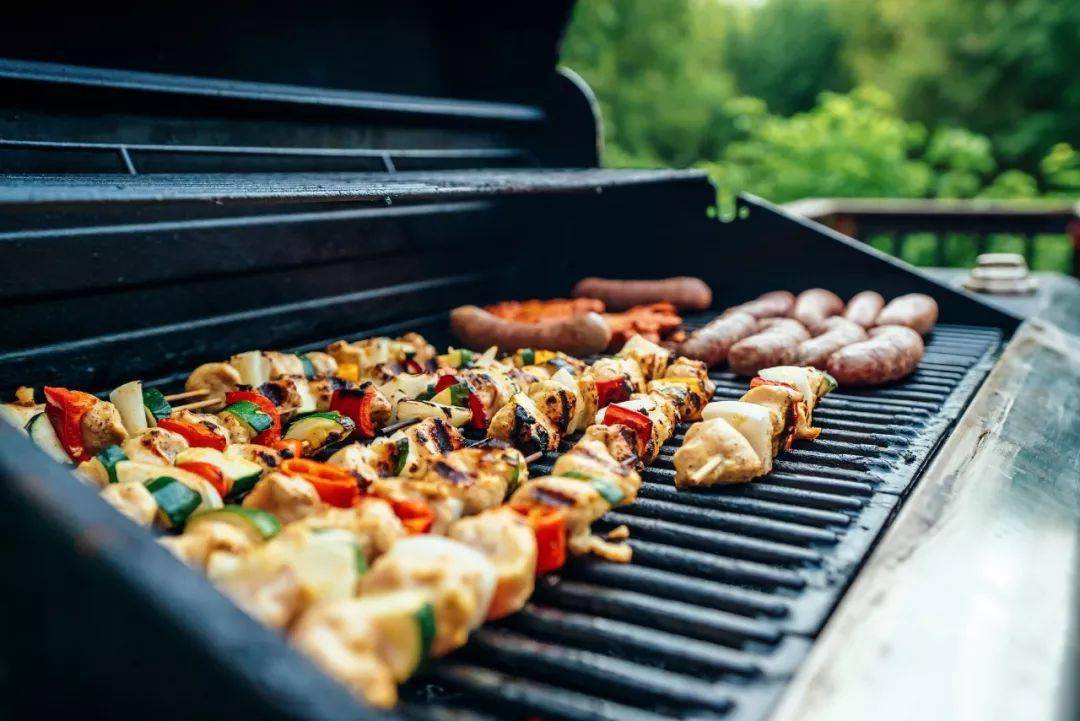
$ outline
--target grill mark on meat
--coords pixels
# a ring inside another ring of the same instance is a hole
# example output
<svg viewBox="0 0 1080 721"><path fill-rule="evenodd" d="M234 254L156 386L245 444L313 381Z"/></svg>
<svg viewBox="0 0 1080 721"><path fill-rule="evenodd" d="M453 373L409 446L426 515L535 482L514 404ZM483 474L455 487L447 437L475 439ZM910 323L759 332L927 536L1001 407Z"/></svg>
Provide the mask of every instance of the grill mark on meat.
<svg viewBox="0 0 1080 721"><path fill-rule="evenodd" d="M435 473L454 484L459 486L471 484L472 478L467 474L451 466L443 461L438 461L434 467Z"/></svg>
<svg viewBox="0 0 1080 721"><path fill-rule="evenodd" d="M435 419L434 428L435 441L440 452L445 453L454 449L454 444L447 430L447 424L439 419Z"/></svg>

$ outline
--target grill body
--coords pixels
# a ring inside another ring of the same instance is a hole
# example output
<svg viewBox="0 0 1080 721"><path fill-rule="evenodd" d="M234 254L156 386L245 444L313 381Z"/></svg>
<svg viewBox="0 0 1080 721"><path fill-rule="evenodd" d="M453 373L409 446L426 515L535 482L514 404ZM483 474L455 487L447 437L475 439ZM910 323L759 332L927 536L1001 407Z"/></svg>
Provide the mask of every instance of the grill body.
<svg viewBox="0 0 1080 721"><path fill-rule="evenodd" d="M768 712L881 531L957 418L1018 321L858 243L745 196L733 222L716 220L713 189L700 172L597 170L597 121L590 93L570 73L554 71L555 50L569 4L549 3L530 25L502 10L482 29L416 2L413 13L364 13L349 5L295 27L296 44L275 64L256 43L240 43L216 77L201 65L231 25L261 27L257 11L208 12L192 46L124 54L120 38L142 49L160 15L148 9L109 22L92 15L71 39L37 43L48 24L40 13L13 17L0 32L0 158L0 297L6 322L0 342L0 390L49 383L102 391L135 377L175 385L197 364L251 348L314 348L340 338L417 330L439 345L451 342L445 312L456 304L565 295L577 277L699 275L713 286L718 309L774 288L828 287L846 296L870 286L887 295L923 291L939 299L943 318L917 374L890 389L835 393L819 409L823 438L787 453L763 481L707 492L674 492L668 447L646 477L639 501L603 521L630 526L636 561L626 567L583 560L544 582L524 613L478 632L470 645L408 685L395 717L466 720L531 716L572 719L761 718ZM0 657L0 709L29 717L78 708L93 716L184 718L334 719L383 717L361 705L273 634L260 627L13 430L0 426L0 484L7 509L0 530L5 609L14 621ZM357 28L378 39L361 50L318 41ZM745 384L721 372L717 397L738 397ZM96 21L112 44L96 47L80 29ZM348 71L398 62L382 74ZM480 42L489 33L504 32L502 42Z"/></svg>

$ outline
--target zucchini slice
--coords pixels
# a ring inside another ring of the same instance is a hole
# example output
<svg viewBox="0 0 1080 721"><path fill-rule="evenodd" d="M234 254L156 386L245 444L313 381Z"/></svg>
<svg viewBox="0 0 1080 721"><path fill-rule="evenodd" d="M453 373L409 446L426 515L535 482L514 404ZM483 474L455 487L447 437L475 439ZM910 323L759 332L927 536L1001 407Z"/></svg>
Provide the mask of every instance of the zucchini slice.
<svg viewBox="0 0 1080 721"><path fill-rule="evenodd" d="M121 417L122 423L129 435L134 436L146 430L148 426L148 419L144 409L143 390L141 382L137 380L123 384L110 392L109 399L116 407Z"/></svg>
<svg viewBox="0 0 1080 721"><path fill-rule="evenodd" d="M158 506L157 516L164 526L168 528L181 528L192 513L201 505L203 500L200 494L174 478L167 476L160 476L147 483L146 487L153 497Z"/></svg>
<svg viewBox="0 0 1080 721"><path fill-rule="evenodd" d="M250 428L255 435L270 428L273 424L273 419L258 406L253 402L244 400L233 403L225 407L222 411L231 413Z"/></svg>
<svg viewBox="0 0 1080 721"><path fill-rule="evenodd" d="M284 438L300 440L306 444L307 451L310 452L330 443L349 437L356 428L353 420L334 411L325 411L306 414L295 418L288 426Z"/></svg>
<svg viewBox="0 0 1080 721"><path fill-rule="evenodd" d="M152 426L156 426L158 421L170 416L172 412L171 406L159 389L151 388L144 388L142 392L142 400L147 420Z"/></svg>
<svg viewBox="0 0 1080 721"><path fill-rule="evenodd" d="M219 509L197 513L188 518L187 528L195 528L198 524L208 522L223 522L242 530L256 544L261 543L277 535L281 529L280 521L272 514L258 509L244 507L237 505L226 505Z"/></svg>
<svg viewBox="0 0 1080 721"><path fill-rule="evenodd" d="M313 363L306 354L297 354L302 366L305 378L309 380L317 378Z"/></svg>
<svg viewBox="0 0 1080 721"><path fill-rule="evenodd" d="M108 476L110 485L118 482L116 466L119 462L129 460L119 445L113 445L104 449L96 455L96 457L105 470Z"/></svg>
<svg viewBox="0 0 1080 721"><path fill-rule="evenodd" d="M561 474L562 477L585 481L595 489L599 495L605 499L610 505L614 506L621 502L625 497L624 492L612 481L607 479L594 477L578 471L569 471Z"/></svg>
<svg viewBox="0 0 1080 721"><path fill-rule="evenodd" d="M416 418L422 419L432 417L441 418L456 427L461 427L467 424L472 418L472 413L466 408L441 404L434 401L402 400L397 405L397 417L399 421L410 420Z"/></svg>
<svg viewBox="0 0 1080 721"><path fill-rule="evenodd" d="M358 610L371 621L378 632L378 638L376 642L377 654L386 664L398 683L403 682L416 672L430 657L431 648L435 635L435 615L428 594L421 590L411 589L360 597L353 602Z"/></svg>
<svg viewBox="0 0 1080 721"><path fill-rule="evenodd" d="M26 425L25 430L38 447L54 460L60 463L71 464L72 460L60 442L54 428L44 412L34 415Z"/></svg>

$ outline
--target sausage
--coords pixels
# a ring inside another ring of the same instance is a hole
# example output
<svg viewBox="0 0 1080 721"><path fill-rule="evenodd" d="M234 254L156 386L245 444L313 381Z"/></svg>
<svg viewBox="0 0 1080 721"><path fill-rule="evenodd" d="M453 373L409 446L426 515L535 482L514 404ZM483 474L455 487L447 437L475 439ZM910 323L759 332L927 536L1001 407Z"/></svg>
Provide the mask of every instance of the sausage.
<svg viewBox="0 0 1080 721"><path fill-rule="evenodd" d="M869 337L863 327L857 323L842 317L831 317L824 322L825 332L799 344L797 364L805 366L824 367L830 355L848 345L864 341Z"/></svg>
<svg viewBox="0 0 1080 721"><path fill-rule="evenodd" d="M891 325L900 325L909 327L923 335L929 333L936 323L938 316L938 306L935 300L926 294L909 294L893 299L883 308L876 318L876 325L880 326Z"/></svg>
<svg viewBox="0 0 1080 721"><path fill-rule="evenodd" d="M791 365L797 360L799 343L811 337L805 327L796 320L783 319L774 323L764 330L741 340L731 347L728 356L729 365L733 371L741 375L755 376L761 369L779 365Z"/></svg>
<svg viewBox="0 0 1080 721"><path fill-rule="evenodd" d="M844 314L845 318L854 322L865 328L871 328L875 323L876 317L884 305L884 299L878 292L866 290L857 294L848 301Z"/></svg>
<svg viewBox="0 0 1080 721"><path fill-rule="evenodd" d="M844 304L842 299L830 291L819 288L814 288L800 293L796 300L792 316L812 332L819 333L826 318L844 313Z"/></svg>
<svg viewBox="0 0 1080 721"><path fill-rule="evenodd" d="M728 309L723 313L726 315L738 312L746 313L756 318L783 317L790 315L795 305L796 298L790 291L771 291L763 294L756 299Z"/></svg>
<svg viewBox="0 0 1080 721"><path fill-rule="evenodd" d="M476 349L483 349L494 345L505 351L511 352L520 348L529 348L559 351L578 356L600 353L606 349L611 339L611 329L599 314L589 313L569 318L529 323L499 318L476 306L461 306L451 311L450 320L453 332L466 346Z"/></svg>
<svg viewBox="0 0 1080 721"><path fill-rule="evenodd" d="M712 291L703 280L694 277L680 276L657 280L619 280L590 277L580 280L575 286L572 293L574 297L596 298L603 301L609 311L622 311L638 305L645 305L660 302L668 302L676 306L677 310L705 310L712 305Z"/></svg>
<svg viewBox="0 0 1080 721"><path fill-rule="evenodd" d="M735 313L730 315L725 315L711 321L706 325L691 333L690 337L677 348L678 354L703 362L710 367L721 363L727 359L730 348L739 341L756 332L756 321L753 316L745 313Z"/></svg>
<svg viewBox="0 0 1080 721"><path fill-rule="evenodd" d="M880 384L899 379L911 373L918 365L924 355L924 345L919 334L906 326L888 325L871 329L869 340L849 345L832 354L826 364L826 370L842 386L863 386Z"/></svg>

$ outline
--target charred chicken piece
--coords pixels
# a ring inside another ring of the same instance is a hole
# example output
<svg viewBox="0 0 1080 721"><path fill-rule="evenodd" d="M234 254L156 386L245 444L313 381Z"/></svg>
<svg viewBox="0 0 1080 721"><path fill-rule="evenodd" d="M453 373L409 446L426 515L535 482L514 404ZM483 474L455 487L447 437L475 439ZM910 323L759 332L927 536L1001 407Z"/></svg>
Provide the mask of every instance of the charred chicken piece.
<svg viewBox="0 0 1080 721"><path fill-rule="evenodd" d="M559 431L544 412L539 408L534 400L524 393L517 393L492 417L488 430L488 437L506 441L524 453L544 452L557 450L560 438Z"/></svg>
<svg viewBox="0 0 1080 721"><path fill-rule="evenodd" d="M495 590L487 615L488 620L503 618L521 609L533 592L537 558L537 547L534 533L530 525L520 514L505 506L501 506L455 522L449 529L448 537L482 553L494 566L496 578Z"/></svg>

